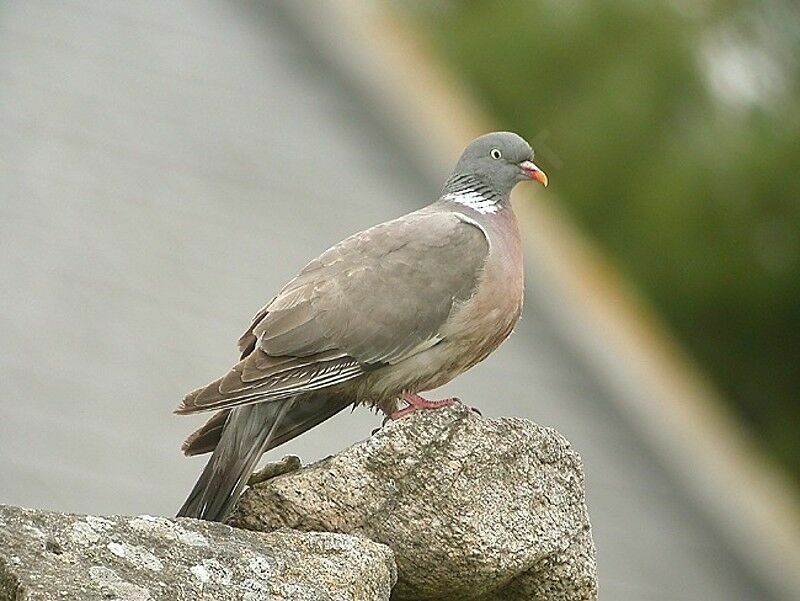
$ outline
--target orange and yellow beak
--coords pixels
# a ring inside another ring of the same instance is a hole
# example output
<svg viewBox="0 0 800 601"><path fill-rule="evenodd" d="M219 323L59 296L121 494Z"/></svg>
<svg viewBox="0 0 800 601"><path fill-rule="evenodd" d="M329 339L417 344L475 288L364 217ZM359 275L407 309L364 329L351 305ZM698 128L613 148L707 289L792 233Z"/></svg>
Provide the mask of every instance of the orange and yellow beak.
<svg viewBox="0 0 800 601"><path fill-rule="evenodd" d="M519 164L520 168L525 176L541 184L545 187L547 187L548 183L547 175L532 162L526 160Z"/></svg>

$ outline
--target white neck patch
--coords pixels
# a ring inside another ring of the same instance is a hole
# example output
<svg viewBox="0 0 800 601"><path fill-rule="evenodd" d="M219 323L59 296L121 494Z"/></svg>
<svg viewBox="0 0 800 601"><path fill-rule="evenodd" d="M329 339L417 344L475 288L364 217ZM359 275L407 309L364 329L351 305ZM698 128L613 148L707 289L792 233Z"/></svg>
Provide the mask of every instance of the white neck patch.
<svg viewBox="0 0 800 601"><path fill-rule="evenodd" d="M468 188L466 189L449 193L443 196L444 200L449 200L470 208L481 214L495 214L499 211L498 201L487 197L474 190Z"/></svg>

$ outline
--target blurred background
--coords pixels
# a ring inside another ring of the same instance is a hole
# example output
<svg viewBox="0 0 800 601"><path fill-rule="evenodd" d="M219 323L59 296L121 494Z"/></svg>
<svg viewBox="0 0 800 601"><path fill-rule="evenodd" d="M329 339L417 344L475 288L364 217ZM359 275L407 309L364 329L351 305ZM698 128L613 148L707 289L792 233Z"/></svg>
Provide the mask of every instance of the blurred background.
<svg viewBox="0 0 800 601"><path fill-rule="evenodd" d="M486 416L519 415L559 429L583 455L602 595L610 599L795 600L799 592L784 561L795 556L796 487L800 478L800 11L794 2L607 1L427 2L120 2L36 0L0 3L0 399L0 502L83 513L174 514L204 465L205 458L184 459L179 444L204 418L171 415L184 393L219 376L236 358L235 342L255 312L312 257L350 233L432 202L481 113L481 128L515 130L532 141L552 186L515 195L528 247L525 315L515 335L487 361L431 396L457 394L480 406ZM339 416L282 448L311 461L368 436L381 418L359 409ZM649 332L632 349L619 340L626 328ZM614 322L597 318L604 297L617 310ZM565 238L582 249L577 259L562 246ZM651 362L666 377L646 377Z"/></svg>
<svg viewBox="0 0 800 601"><path fill-rule="evenodd" d="M436 50L465 82L498 122L515 131L548 132L547 149L557 157L553 185L564 208L658 311L764 446L800 482L800 5L792 0L635 2L628 0L600 2L507 1L500 10L491 2L414 3L408 12Z"/></svg>

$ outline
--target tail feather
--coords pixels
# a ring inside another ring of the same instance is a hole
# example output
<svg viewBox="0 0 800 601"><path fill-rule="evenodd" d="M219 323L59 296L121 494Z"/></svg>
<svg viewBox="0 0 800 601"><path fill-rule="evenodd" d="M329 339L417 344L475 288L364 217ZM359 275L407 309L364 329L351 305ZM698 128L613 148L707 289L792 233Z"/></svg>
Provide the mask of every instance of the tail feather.
<svg viewBox="0 0 800 601"><path fill-rule="evenodd" d="M223 521L237 500L256 464L267 447L281 421L294 404L293 398L242 406L234 409L228 414L221 436L212 455L189 496L178 513L178 517L190 517L214 521Z"/></svg>
<svg viewBox="0 0 800 601"><path fill-rule="evenodd" d="M227 409L216 413L200 428L189 436L182 445L181 449L186 456L192 456L212 452L216 447L220 439L231 410Z"/></svg>
<svg viewBox="0 0 800 601"><path fill-rule="evenodd" d="M348 399L332 398L326 395L303 396L301 403L297 401L275 427L274 431L264 451L264 453L296 437L333 416L353 403ZM216 413L199 429L193 433L186 439L181 448L185 455L192 456L207 453L213 451L219 442L228 416L231 410L227 409Z"/></svg>
<svg viewBox="0 0 800 601"><path fill-rule="evenodd" d="M270 450L296 437L332 417L354 403L347 399L337 399L321 395L304 398L302 403L295 404L276 428L267 445L265 451Z"/></svg>

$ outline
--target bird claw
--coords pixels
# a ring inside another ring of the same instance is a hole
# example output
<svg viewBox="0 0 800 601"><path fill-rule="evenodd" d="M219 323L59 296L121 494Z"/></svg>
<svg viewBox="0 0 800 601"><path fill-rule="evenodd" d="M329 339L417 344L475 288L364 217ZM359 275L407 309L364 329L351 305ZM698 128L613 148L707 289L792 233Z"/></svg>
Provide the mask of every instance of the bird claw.
<svg viewBox="0 0 800 601"><path fill-rule="evenodd" d="M462 403L459 397L454 397L438 400L428 400L416 394L405 394L402 399L406 401L407 406L403 408L386 415L383 420L380 426L371 431L371 435L375 435L378 432L390 421L394 421L402 418L421 410L434 410ZM482 413L479 408L472 406L467 406L469 410L482 417Z"/></svg>
<svg viewBox="0 0 800 601"><path fill-rule="evenodd" d="M461 402L459 398L455 397L438 400L428 400L415 393L407 393L403 395L403 400L407 403L407 407L396 411L389 415L387 419L396 420L405 417L420 410L432 410L447 407Z"/></svg>

